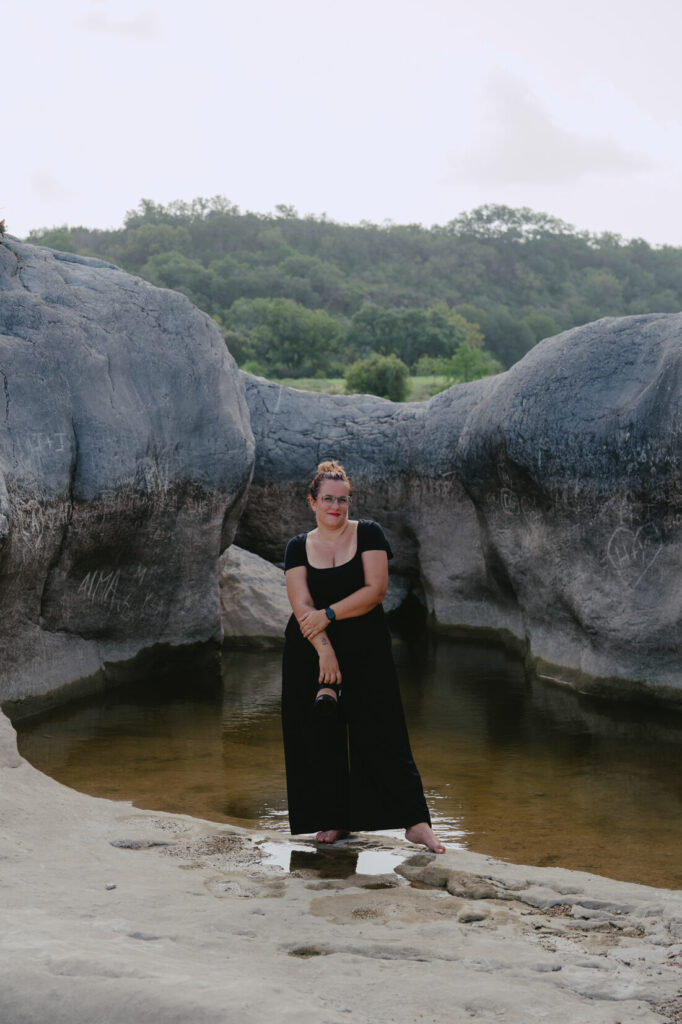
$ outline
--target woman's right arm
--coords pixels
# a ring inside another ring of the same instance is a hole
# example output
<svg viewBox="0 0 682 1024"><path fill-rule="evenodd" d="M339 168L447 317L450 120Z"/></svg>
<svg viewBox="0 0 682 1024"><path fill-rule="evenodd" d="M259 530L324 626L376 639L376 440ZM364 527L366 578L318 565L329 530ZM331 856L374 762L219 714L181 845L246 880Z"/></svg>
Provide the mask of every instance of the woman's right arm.
<svg viewBox="0 0 682 1024"><path fill-rule="evenodd" d="M298 622L309 612L315 608L307 583L307 571L305 566L297 566L287 570L285 576L288 598L294 615ZM334 683L341 684L341 674L335 653L325 630L308 639L318 654L320 666L319 682Z"/></svg>

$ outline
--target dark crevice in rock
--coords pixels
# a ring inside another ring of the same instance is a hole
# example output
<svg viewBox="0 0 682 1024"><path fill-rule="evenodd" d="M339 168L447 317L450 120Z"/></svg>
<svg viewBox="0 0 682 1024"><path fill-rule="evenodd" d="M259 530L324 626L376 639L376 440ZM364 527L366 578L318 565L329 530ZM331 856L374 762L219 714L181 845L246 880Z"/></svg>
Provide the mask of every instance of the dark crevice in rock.
<svg viewBox="0 0 682 1024"><path fill-rule="evenodd" d="M6 374L2 368L0 368L0 375L2 375L3 383L3 387L5 398L5 423L7 424L9 421L10 399L8 379Z"/></svg>
<svg viewBox="0 0 682 1024"><path fill-rule="evenodd" d="M19 254L14 249L8 239L3 239L3 245L6 250L9 251L14 258L15 262L15 266L11 273L11 277L18 277L21 281L20 272L23 262Z"/></svg>
<svg viewBox="0 0 682 1024"><path fill-rule="evenodd" d="M46 596L49 592L53 573L60 563L66 546L69 533L74 514L74 488L78 465L78 456L79 452L78 437L73 419L71 425L73 443L67 484L63 499L65 511L65 515L62 525L60 538L45 572L40 601L40 620L41 628L45 628L46 612Z"/></svg>

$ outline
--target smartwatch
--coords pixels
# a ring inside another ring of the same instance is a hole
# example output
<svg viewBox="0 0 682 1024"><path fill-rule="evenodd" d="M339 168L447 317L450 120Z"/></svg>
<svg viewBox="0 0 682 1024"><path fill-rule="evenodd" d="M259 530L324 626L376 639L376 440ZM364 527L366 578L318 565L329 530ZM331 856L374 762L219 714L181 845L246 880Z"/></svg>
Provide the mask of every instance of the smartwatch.
<svg viewBox="0 0 682 1024"><path fill-rule="evenodd" d="M331 607L328 607L324 609L327 617L330 622L334 620L335 620L336 616L334 611L333 611Z"/></svg>

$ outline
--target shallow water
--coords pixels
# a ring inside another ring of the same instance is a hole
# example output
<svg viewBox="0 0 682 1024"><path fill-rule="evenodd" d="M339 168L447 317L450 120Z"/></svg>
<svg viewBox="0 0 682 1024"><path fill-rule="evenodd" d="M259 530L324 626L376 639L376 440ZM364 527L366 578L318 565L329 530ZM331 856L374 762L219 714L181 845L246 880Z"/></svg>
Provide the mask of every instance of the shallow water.
<svg viewBox="0 0 682 1024"><path fill-rule="evenodd" d="M562 866L669 888L682 888L682 716L673 712L595 702L558 687L527 681L520 662L498 650L475 645L426 638L394 645L414 753L424 782L437 833L450 847L461 846L519 863ZM223 654L220 680L186 674L181 684L151 677L141 683L74 703L35 718L17 721L20 752L38 768L67 785L90 794L131 801L138 807L186 813L218 821L287 831L285 784L279 720L279 653L234 651Z"/></svg>

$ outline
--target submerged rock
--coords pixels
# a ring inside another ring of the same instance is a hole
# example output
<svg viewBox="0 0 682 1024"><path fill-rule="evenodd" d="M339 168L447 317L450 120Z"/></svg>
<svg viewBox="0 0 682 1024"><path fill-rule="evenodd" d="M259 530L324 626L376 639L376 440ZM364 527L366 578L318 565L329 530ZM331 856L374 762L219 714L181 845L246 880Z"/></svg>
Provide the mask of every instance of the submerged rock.
<svg viewBox="0 0 682 1024"><path fill-rule="evenodd" d="M345 465L356 486L354 516L376 518L386 529L397 556L392 566L406 590L421 599L435 628L500 636L525 651L539 673L593 692L632 697L648 693L682 703L682 588L678 585L682 547L682 315L649 315L599 321L542 342L509 371L494 378L456 386L427 402L399 406L375 397L310 395L247 376L247 393L257 444L256 470L238 535L241 544L279 562L287 537L309 527L305 488L319 460L333 455Z"/></svg>
<svg viewBox="0 0 682 1024"><path fill-rule="evenodd" d="M218 557L231 541L253 464L253 441L242 386L217 326L181 295L151 286L103 262L9 241L0 246L0 383L5 404L0 424L0 699L14 700L50 691L154 645L198 643L220 635Z"/></svg>

